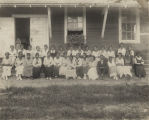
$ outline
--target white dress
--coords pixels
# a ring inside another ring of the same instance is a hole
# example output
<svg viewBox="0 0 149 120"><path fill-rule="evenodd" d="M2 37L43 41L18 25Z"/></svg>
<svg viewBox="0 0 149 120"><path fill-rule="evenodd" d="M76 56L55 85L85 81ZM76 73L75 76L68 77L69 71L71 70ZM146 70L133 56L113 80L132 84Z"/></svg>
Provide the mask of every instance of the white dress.
<svg viewBox="0 0 149 120"><path fill-rule="evenodd" d="M123 76L125 71L124 70L124 60L125 59L121 58L122 59L116 58L116 65L117 69L117 73L121 78Z"/></svg>
<svg viewBox="0 0 149 120"><path fill-rule="evenodd" d="M113 59L112 62L110 62L108 61L109 72L109 76L112 77L116 77L117 75L116 64Z"/></svg>
<svg viewBox="0 0 149 120"><path fill-rule="evenodd" d="M62 58L61 63L61 65L59 71L59 75L63 75L66 76L67 64L67 59L62 57L61 60Z"/></svg>
<svg viewBox="0 0 149 120"><path fill-rule="evenodd" d="M16 69L15 68L16 72L16 76L21 75L23 74L24 66L24 59L21 59L21 60L18 58L17 58L15 63Z"/></svg>
<svg viewBox="0 0 149 120"><path fill-rule="evenodd" d="M2 62L3 65L4 63L2 70L3 68L2 76L11 76L11 72L12 66L11 67L12 62L11 58L8 59L4 58ZM10 65L11 66L6 66L8 65ZM6 64L7 64L7 65L6 65Z"/></svg>
<svg viewBox="0 0 149 120"><path fill-rule="evenodd" d="M87 74L90 80L95 80L99 78L97 71L97 61L94 61L90 63L90 69L89 69Z"/></svg>

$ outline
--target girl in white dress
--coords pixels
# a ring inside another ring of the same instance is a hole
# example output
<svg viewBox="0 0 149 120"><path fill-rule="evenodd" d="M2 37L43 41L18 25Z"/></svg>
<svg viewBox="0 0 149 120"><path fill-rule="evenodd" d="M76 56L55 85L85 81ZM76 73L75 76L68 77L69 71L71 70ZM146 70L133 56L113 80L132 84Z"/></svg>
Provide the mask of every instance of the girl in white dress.
<svg viewBox="0 0 149 120"><path fill-rule="evenodd" d="M109 70L109 74L110 78L112 78L116 80L118 80L117 76L117 72L116 67L115 58L111 57L109 57L108 64Z"/></svg>
<svg viewBox="0 0 149 120"><path fill-rule="evenodd" d="M122 77L124 74L124 60L121 53L119 53L117 58L116 59L117 73L120 78L122 78Z"/></svg>
<svg viewBox="0 0 149 120"><path fill-rule="evenodd" d="M2 67L3 70L2 75L2 79L8 80L8 77L11 76L12 62L11 58L9 57L9 53L7 52L5 53L5 57L2 61L2 63L3 69Z"/></svg>
<svg viewBox="0 0 149 120"><path fill-rule="evenodd" d="M92 61L90 61L89 65L89 69L87 74L89 78L89 80L97 80L99 77L97 71L97 62L94 56L93 57Z"/></svg>
<svg viewBox="0 0 149 120"><path fill-rule="evenodd" d="M60 57L61 61L61 65L59 71L59 75L62 76L66 77L67 63L67 58L66 54L63 54L65 55Z"/></svg>
<svg viewBox="0 0 149 120"><path fill-rule="evenodd" d="M16 69L16 74L17 80L22 80L23 71L24 67L24 63L23 54L21 50L18 54L18 58L17 58L15 63Z"/></svg>
<svg viewBox="0 0 149 120"><path fill-rule="evenodd" d="M14 65L16 59L17 53L17 52L12 44L10 47L9 55L12 61L12 65Z"/></svg>

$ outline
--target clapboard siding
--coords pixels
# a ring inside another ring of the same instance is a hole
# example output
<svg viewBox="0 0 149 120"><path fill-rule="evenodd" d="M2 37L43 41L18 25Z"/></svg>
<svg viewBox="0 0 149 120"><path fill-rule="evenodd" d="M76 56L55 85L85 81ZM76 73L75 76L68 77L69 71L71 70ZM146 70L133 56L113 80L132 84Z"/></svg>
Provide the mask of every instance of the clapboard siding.
<svg viewBox="0 0 149 120"><path fill-rule="evenodd" d="M117 46L118 44L118 12L109 10L109 13L107 19L106 27L105 32L105 36L103 40L102 41L101 36L103 21L104 15L101 9L97 10L98 9L87 9L87 44L91 46L98 45L98 46L109 45Z"/></svg>
<svg viewBox="0 0 149 120"><path fill-rule="evenodd" d="M54 44L56 46L64 45L64 9L62 8L56 8L58 9L53 8L52 11L52 34L53 38L52 41L53 43L51 44Z"/></svg>

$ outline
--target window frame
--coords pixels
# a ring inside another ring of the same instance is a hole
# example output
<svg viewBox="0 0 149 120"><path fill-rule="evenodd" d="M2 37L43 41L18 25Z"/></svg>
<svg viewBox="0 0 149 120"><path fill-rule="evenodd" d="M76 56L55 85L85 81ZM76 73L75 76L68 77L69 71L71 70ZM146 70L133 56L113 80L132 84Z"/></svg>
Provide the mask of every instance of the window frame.
<svg viewBox="0 0 149 120"><path fill-rule="evenodd" d="M123 25L122 20L122 13L124 9L119 9L119 43L133 43L131 44L135 43L139 44L140 42L140 16L139 9L137 8L135 9L136 21L136 35L133 37L136 39L132 40L123 40L122 37L122 31L123 33L122 28L122 23Z"/></svg>

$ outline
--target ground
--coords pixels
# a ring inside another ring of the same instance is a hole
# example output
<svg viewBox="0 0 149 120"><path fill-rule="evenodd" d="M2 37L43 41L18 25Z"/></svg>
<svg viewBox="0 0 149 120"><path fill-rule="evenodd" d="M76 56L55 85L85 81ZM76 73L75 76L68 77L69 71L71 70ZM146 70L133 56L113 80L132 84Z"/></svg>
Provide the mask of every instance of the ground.
<svg viewBox="0 0 149 120"><path fill-rule="evenodd" d="M29 80L17 81L13 79L7 81L2 81L3 84L7 84L6 89L0 91L0 120L149 120L149 90L148 79L138 80L140 79L124 80L115 81L110 79L104 80L93 81L83 80L67 80L55 79L51 81L43 79L33 80L27 79Z"/></svg>

